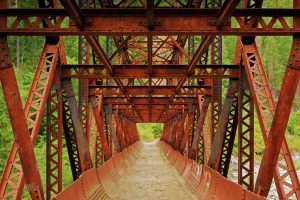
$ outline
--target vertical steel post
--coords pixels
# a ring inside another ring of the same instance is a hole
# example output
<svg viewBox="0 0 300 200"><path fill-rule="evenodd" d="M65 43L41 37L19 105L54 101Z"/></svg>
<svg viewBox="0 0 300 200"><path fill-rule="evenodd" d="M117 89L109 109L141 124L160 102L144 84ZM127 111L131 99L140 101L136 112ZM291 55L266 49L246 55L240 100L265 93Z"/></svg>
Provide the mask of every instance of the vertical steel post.
<svg viewBox="0 0 300 200"><path fill-rule="evenodd" d="M212 81L213 89L212 100L211 104L212 130L212 137L213 139L217 131L218 123L220 119L220 115L222 107L222 79L213 79ZM222 64L222 37L220 34L219 36L215 36L213 40L211 45L210 54L211 64ZM221 8L222 6L222 0L206 0L206 4L205 2L206 7L211 8ZM217 69L213 69L217 72L219 70Z"/></svg>
<svg viewBox="0 0 300 200"><path fill-rule="evenodd" d="M172 138L174 134L174 132L176 128L176 122L173 118L173 120L171 120L171 127L168 134L168 140L167 141L169 142L166 142L170 145L172 145Z"/></svg>
<svg viewBox="0 0 300 200"><path fill-rule="evenodd" d="M27 124L17 83L8 47L6 35L0 35L0 78L2 86L3 92L12 126L13 131L15 138L20 159L22 166L23 172L28 190L32 199L44 199L43 187L33 148L30 137L30 133Z"/></svg>
<svg viewBox="0 0 300 200"><path fill-rule="evenodd" d="M271 124L273 119L275 108L275 102L265 73L263 67L257 48L255 43L248 45L242 44L242 56L248 81L253 99L255 104L256 110L260 124L264 141L266 143L269 133ZM278 194L280 199L288 198L297 195L297 188L300 188L299 183L297 175L288 146L285 139L283 141L281 151L281 156L285 158L281 160L277 163L276 172L274 178Z"/></svg>
<svg viewBox="0 0 300 200"><path fill-rule="evenodd" d="M224 104L222 107L222 111L221 112L217 130L217 135L213 138L213 142L210 156L208 164L212 169L218 170L219 168L223 146L224 140L226 133L228 123L230 114L233 106L235 105L236 93L238 90L238 80L232 79L230 79L228 88Z"/></svg>
<svg viewBox="0 0 300 200"><path fill-rule="evenodd" d="M82 121L83 131L88 143L87 143L89 146L89 133L90 129L89 122L89 115L90 111L89 106L89 98L88 94L89 90L89 79L79 79L78 90L78 103L79 111ZM78 38L78 64L90 64L90 56L91 58L90 51L90 46L86 39L85 40L84 36L80 35ZM84 8L89 8L91 7L90 0L79 0L79 7ZM84 74L88 73L86 69L80 69L80 71Z"/></svg>
<svg viewBox="0 0 300 200"><path fill-rule="evenodd" d="M124 135L124 130L123 126L121 122L121 115L116 111L115 110L114 116L116 124L116 132L118 139L120 142L120 150L123 150L124 149L126 145L125 146Z"/></svg>
<svg viewBox="0 0 300 200"><path fill-rule="evenodd" d="M181 142L184 129L184 125L186 113L183 110L183 113L179 115L180 118L178 131L177 133L178 137L176 139L175 146L175 150L179 150L180 144Z"/></svg>
<svg viewBox="0 0 300 200"><path fill-rule="evenodd" d="M192 159L196 159L196 155L198 147L198 145L199 141L202 136L203 133L202 132L204 125L205 120L208 109L209 104L211 100L211 96L204 96L204 99L200 110L200 114L198 120L196 131L193 139L191 157Z"/></svg>
<svg viewBox="0 0 300 200"><path fill-rule="evenodd" d="M70 108L68 104L67 98L65 93L64 91L62 95L63 105L63 127L68 154L73 178L73 180L76 180L81 175L82 171L80 163L81 158L80 157L78 145L74 127L73 122L71 116Z"/></svg>
<svg viewBox="0 0 300 200"><path fill-rule="evenodd" d="M180 152L184 155L188 153L186 148L187 146L188 138L190 133L192 129L194 118L194 107L191 105L189 105L189 110L187 115L186 116L184 126L183 124L184 129L180 144L179 148L179 152Z"/></svg>
<svg viewBox="0 0 300 200"><path fill-rule="evenodd" d="M106 120L108 127L109 125L112 140L114 145L114 148L115 152L120 152L121 150L120 151L121 147L120 149L120 143L117 136L114 128L113 127L113 120L112 105L105 105L104 107Z"/></svg>
<svg viewBox="0 0 300 200"><path fill-rule="evenodd" d="M95 121L97 128L98 136L100 140L102 153L104 156L105 160L108 160L110 157L110 153L107 139L104 134L103 123L104 113L102 112L101 114L101 109L100 111L99 106L95 99L93 98L91 102L92 104L92 109L95 120ZM96 163L98 163L97 160Z"/></svg>
<svg viewBox="0 0 300 200"><path fill-rule="evenodd" d="M241 67L241 71L239 91L238 120L238 183L246 188L252 192L254 188L254 107L253 102L250 91L243 64Z"/></svg>
<svg viewBox="0 0 300 200"><path fill-rule="evenodd" d="M66 97L68 102L73 123L77 141L79 155L80 153L80 160L82 171L85 171L93 167L92 161L89 150L86 138L84 135L84 133L83 129L79 112L74 94L72 83L70 79L66 79L62 80L62 86L66 94Z"/></svg>
<svg viewBox="0 0 300 200"><path fill-rule="evenodd" d="M271 127L267 138L266 145L260 167L256 183L255 189L256 193L266 197L270 189L272 181L278 160L281 148L284 141L285 136L285 132L292 107L294 98L296 93L299 81L300 75L300 36L294 36L293 44L287 66L282 85L275 112L273 118ZM295 188L296 197L300 197L300 188ZM292 179L292 183L298 183L299 186L299 181L296 176L295 179Z"/></svg>
<svg viewBox="0 0 300 200"><path fill-rule="evenodd" d="M60 81L60 67L58 67L49 95L47 105L47 132L46 136L47 140L47 148L46 171L46 199L50 200L53 195L57 195L62 189L62 93Z"/></svg>

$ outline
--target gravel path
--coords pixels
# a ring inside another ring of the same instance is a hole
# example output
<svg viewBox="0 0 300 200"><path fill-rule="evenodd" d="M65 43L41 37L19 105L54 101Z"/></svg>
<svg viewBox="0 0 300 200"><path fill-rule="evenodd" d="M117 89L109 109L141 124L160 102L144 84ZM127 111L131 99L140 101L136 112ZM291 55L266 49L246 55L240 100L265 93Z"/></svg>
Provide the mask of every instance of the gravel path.
<svg viewBox="0 0 300 200"><path fill-rule="evenodd" d="M128 167L125 173L121 178L116 184L114 188L109 195L112 199L117 200L154 200L158 199L165 200L173 199L177 200L183 200L196 199L185 187L183 179L179 176L175 168L170 166L168 162L160 150L160 149L156 141L151 143L143 143L140 152L139 156L133 165Z"/></svg>

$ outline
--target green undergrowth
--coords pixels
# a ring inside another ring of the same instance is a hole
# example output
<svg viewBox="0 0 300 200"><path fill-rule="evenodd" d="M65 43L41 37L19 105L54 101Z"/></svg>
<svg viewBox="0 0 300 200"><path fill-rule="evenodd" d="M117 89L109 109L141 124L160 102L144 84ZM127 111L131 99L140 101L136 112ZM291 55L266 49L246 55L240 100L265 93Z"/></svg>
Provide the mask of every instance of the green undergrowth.
<svg viewBox="0 0 300 200"><path fill-rule="evenodd" d="M288 125L287 126L285 137L291 153L294 155L299 154L300 150L300 126L299 122L300 116L300 110L296 111L293 111L290 116ZM260 125L256 114L254 117L254 152L255 160L259 162L261 160L264 150L265 147L263 137L261 132ZM237 157L238 155L238 137L236 137L236 138L233 151L233 156ZM298 159L293 159L294 163L297 170L300 170L300 160Z"/></svg>
<svg viewBox="0 0 300 200"><path fill-rule="evenodd" d="M292 37L272 36L258 36L256 39L257 44L265 71L275 98L277 100L291 45ZM36 66L44 44L44 37L20 36L20 52L19 56L20 60L20 64L19 68L15 68L16 75L21 97L24 105L32 80ZM0 175L1 177L13 139L13 135L2 91L1 84L0 87ZM300 150L300 90L298 89L292 112L288 124L286 134L286 138L292 154L299 154ZM46 126L45 116L41 125L39 135L35 149L36 156L42 179L45 187L46 167ZM163 128L163 124L153 123L138 123L137 127L141 140L146 141L150 141L156 138L159 138ZM223 64L232 64L234 59L236 40L236 36L223 36ZM64 38L68 63L75 64L78 62L78 37L66 36ZM263 154L264 144L257 117L255 116L254 144L255 148L255 158L258 162ZM66 148L64 144L63 149L63 188L72 183L72 177ZM291 8L292 0L275 0L264 2L265 7ZM16 40L17 36L9 36L8 41L12 59L16 64ZM37 1L27 0L19 1L19 7L37 7ZM100 44L106 52L105 36L100 37ZM300 169L300 159L294 159L296 169ZM223 81L224 85L223 98L227 89L228 81ZM237 156L237 139L233 151L233 156ZM74 81L74 90L77 94L78 81ZM28 193L24 189L24 195L22 199L29 199ZM196 42L199 46L201 36L196 36ZM140 56L136 53L132 52L134 58ZM13 5L15 1L10 0L10 5ZM187 50L187 44L184 49Z"/></svg>
<svg viewBox="0 0 300 200"><path fill-rule="evenodd" d="M137 125L137 129L140 137L142 141L152 141L152 140L160 137L162 131L163 125L164 124L158 123L138 123Z"/></svg>

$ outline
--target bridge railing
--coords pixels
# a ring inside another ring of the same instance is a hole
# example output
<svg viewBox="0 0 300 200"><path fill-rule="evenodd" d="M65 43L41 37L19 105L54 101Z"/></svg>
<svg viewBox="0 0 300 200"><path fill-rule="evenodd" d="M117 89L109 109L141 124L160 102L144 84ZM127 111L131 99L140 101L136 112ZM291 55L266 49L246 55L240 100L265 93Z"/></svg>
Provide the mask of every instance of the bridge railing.
<svg viewBox="0 0 300 200"><path fill-rule="evenodd" d="M160 141L160 145L161 149L164 154L168 159L170 161L170 165L176 167L178 174L182 176L185 181L186 188L194 194L200 200L218 199L219 200L261 200L266 199L251 192L240 185L229 180L224 177L216 171L204 165L198 163L193 160L189 159L181 154L175 150L169 145L162 141Z"/></svg>
<svg viewBox="0 0 300 200"><path fill-rule="evenodd" d="M110 186L113 187L113 184L117 182L121 176L125 173L126 168L131 164L132 164L137 156L138 150L141 142L137 141L119 153L114 154L111 158L98 168L93 168L83 172L79 178L60 193L53 199L58 200L65 200L74 199L83 200L87 199L92 200L106 200L110 199L106 191L108 191Z"/></svg>

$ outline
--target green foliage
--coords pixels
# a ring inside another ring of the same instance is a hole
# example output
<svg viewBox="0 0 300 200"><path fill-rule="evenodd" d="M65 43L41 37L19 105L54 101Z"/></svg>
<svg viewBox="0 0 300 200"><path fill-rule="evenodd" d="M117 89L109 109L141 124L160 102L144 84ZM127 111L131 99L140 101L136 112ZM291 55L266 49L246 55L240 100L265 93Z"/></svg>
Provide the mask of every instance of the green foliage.
<svg viewBox="0 0 300 200"><path fill-rule="evenodd" d="M300 110L298 110L296 111L291 113L291 115L289 119L289 124L288 122L287 130L290 135L298 136L299 138L300 134L300 126L299 122L300 116Z"/></svg>
<svg viewBox="0 0 300 200"><path fill-rule="evenodd" d="M277 37L273 36L265 37L256 37L256 39L266 73L271 85L274 97L277 99L280 90L282 79L290 50L292 37ZM44 37L30 36L19 36L20 46L19 45L20 52L19 56L20 60L20 67L15 69L17 80L22 100L24 105L26 100L38 60L44 44ZM13 135L2 91L0 93L0 161L0 174L1 176L13 139ZM300 126L299 122L300 118L300 95L298 91L296 96L296 100L287 128L286 138L292 152L300 152ZM36 156L41 175L45 187L46 157L46 127L45 120L43 120L35 149ZM149 141L160 137L163 128L163 124L155 123L141 123L136 125L140 136L143 141ZM69 65L78 63L78 37L70 36L65 36L64 38L67 57ZM223 64L232 64L234 59L236 40L236 36L223 36ZM263 153L264 144L257 116L255 116L255 130L254 128L255 136L254 141L255 149L255 159L260 160ZM63 186L64 188L72 182L72 178L67 151L65 145L63 147ZM292 0L276 0L264 2L264 7L271 8L277 7L280 8L290 8L292 5ZM17 36L9 36L8 39L12 59L16 62L17 54L17 50L16 46ZM18 7L37 7L38 1L26 0L18 1ZM106 52L106 46L105 37L100 36L100 44ZM223 80L223 99L228 85L228 80ZM24 191L23 199L30 199L27 190ZM17 7L14 0L10 0L10 7ZM77 91L78 81L74 80L73 83L76 93ZM236 141L233 154L237 156L237 141ZM295 164L296 168L300 168L300 161L296 159ZM133 59L141 55L136 52L132 52ZM202 38L198 36L195 41L198 46ZM2 89L0 84L0 91Z"/></svg>
<svg viewBox="0 0 300 200"><path fill-rule="evenodd" d="M11 143L13 139L13 136L11 127L8 114L7 111L7 107L6 109L5 103L2 92L0 92L0 135L0 160L3 162L0 162L0 173L1 175L5 164L6 159L7 161L8 152L10 148ZM0 85L0 90L2 90L1 87Z"/></svg>
<svg viewBox="0 0 300 200"><path fill-rule="evenodd" d="M298 159L294 159L293 162L294 160L295 169L298 170L300 169L300 160Z"/></svg>
<svg viewBox="0 0 300 200"><path fill-rule="evenodd" d="M137 129L139 133L141 140L146 141L150 141L156 138L159 138L161 134L163 126L163 124L159 123L138 123L137 125Z"/></svg>

